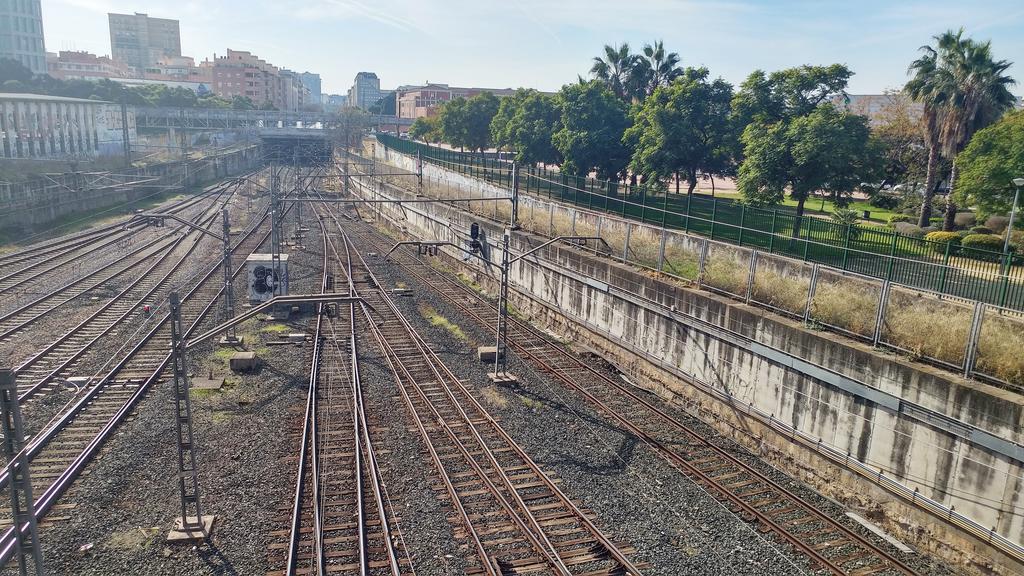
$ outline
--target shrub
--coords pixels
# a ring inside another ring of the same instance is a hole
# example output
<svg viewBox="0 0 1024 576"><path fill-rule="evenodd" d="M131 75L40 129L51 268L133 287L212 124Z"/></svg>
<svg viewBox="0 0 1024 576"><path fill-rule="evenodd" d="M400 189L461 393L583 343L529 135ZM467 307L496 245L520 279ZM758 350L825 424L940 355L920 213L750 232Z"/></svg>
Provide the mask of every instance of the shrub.
<svg viewBox="0 0 1024 576"><path fill-rule="evenodd" d="M977 216L972 212L960 212L956 214L954 221L955 225L960 228L971 228L977 223Z"/></svg>
<svg viewBox="0 0 1024 576"><path fill-rule="evenodd" d="M912 217L907 214L894 214L889 217L888 222L889 226L895 226L895 224L903 222L911 222Z"/></svg>
<svg viewBox="0 0 1024 576"><path fill-rule="evenodd" d="M980 372L1006 381L1019 386L1024 386L1024 354L1020 353L1024 345L1024 324L1020 320L1009 317L1001 317L989 310L983 321L979 337L976 369Z"/></svg>
<svg viewBox="0 0 1024 576"><path fill-rule="evenodd" d="M976 226L969 229L971 234L982 235L989 235L993 234L993 230L984 226Z"/></svg>
<svg viewBox="0 0 1024 576"><path fill-rule="evenodd" d="M745 296L749 272L748 266L736 261L730 251L723 251L716 254L712 249L708 254L705 264L703 282L710 286L738 296Z"/></svg>
<svg viewBox="0 0 1024 576"><path fill-rule="evenodd" d="M1000 233L1008 227L1009 217L996 215L997 216L991 216L985 220L985 226L996 233Z"/></svg>
<svg viewBox="0 0 1024 576"><path fill-rule="evenodd" d="M935 242L930 246L934 251L940 254L945 254L947 249L947 244L949 244L948 249L950 254L954 254L959 247L961 240L961 235L956 232L933 231L925 235L924 239L930 242Z"/></svg>
<svg viewBox="0 0 1024 576"><path fill-rule="evenodd" d="M1011 234L1010 240L1010 244L1013 248L1015 252L1020 253L1024 252L1024 230L1014 230Z"/></svg>
<svg viewBox="0 0 1024 576"><path fill-rule="evenodd" d="M786 269L785 265L778 267L760 263L755 273L752 297L756 301L788 311L794 314L801 314L806 306L809 289L809 278L800 276L801 270L794 271Z"/></svg>
<svg viewBox="0 0 1024 576"><path fill-rule="evenodd" d="M989 234L972 234L965 237L961 242L964 255L978 259L998 261L1002 258L1003 238L997 235Z"/></svg>
<svg viewBox="0 0 1024 576"><path fill-rule="evenodd" d="M895 209L901 204L901 198L897 195L886 192L877 192L870 198L869 203L872 206L883 209Z"/></svg>
<svg viewBox="0 0 1024 576"><path fill-rule="evenodd" d="M894 226L896 232L905 236L919 238L924 237L925 231L916 225L909 222L897 222Z"/></svg>
<svg viewBox="0 0 1024 576"><path fill-rule="evenodd" d="M858 224L860 214L857 210L846 208L836 208L831 215L831 220L840 226L849 227L849 235L851 239L855 239L860 236L861 230Z"/></svg>

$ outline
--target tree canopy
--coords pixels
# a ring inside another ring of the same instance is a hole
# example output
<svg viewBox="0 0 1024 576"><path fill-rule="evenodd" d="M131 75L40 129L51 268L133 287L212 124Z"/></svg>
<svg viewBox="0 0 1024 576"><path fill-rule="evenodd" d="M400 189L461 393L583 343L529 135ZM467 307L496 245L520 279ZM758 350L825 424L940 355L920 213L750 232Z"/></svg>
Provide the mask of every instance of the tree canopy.
<svg viewBox="0 0 1024 576"><path fill-rule="evenodd" d="M483 92L468 99L459 97L446 103L440 109L438 122L441 134L445 142L458 147L482 152L491 145L491 122L498 111L499 103L497 97L489 92Z"/></svg>
<svg viewBox="0 0 1024 576"><path fill-rule="evenodd" d="M767 74L760 70L751 73L741 86L735 97L733 104L734 111L741 126L756 121L767 122L786 121L812 112L819 106L836 98L846 99L845 89L852 72L845 66L838 63L827 66L814 66L806 65L777 71Z"/></svg>
<svg viewBox="0 0 1024 576"><path fill-rule="evenodd" d="M517 162L531 164L539 162L548 163L556 163L561 161L560 153L552 143L552 136L559 129L561 122L561 112L555 97L532 90L521 90L511 96L504 98L501 102L497 113L492 120L491 127L493 141L498 147L514 151Z"/></svg>
<svg viewBox="0 0 1024 576"><path fill-rule="evenodd" d="M440 141L441 139L440 125L437 116L418 117L410 127L408 132L410 137L430 143Z"/></svg>
<svg viewBox="0 0 1024 576"><path fill-rule="evenodd" d="M622 137L629 125L626 106L615 94L600 81L595 80L579 84L565 85L556 97L561 112L562 126L552 135L552 142L564 159L561 169L570 174L586 174L594 170L599 178L617 180L625 169L630 155Z"/></svg>
<svg viewBox="0 0 1024 576"><path fill-rule="evenodd" d="M709 71L705 68L689 68L670 85L658 87L636 112L633 126L628 129L625 137L636 143L630 166L632 170L658 182L673 175L684 177L688 183L688 193L692 193L697 184L698 172L723 177L733 172L736 147L736 135L731 121L730 104L732 97L732 86L720 78L713 81L708 81Z"/></svg>
<svg viewBox="0 0 1024 576"><path fill-rule="evenodd" d="M976 206L983 215L1008 213L1011 208L1015 192L1013 178L1024 178L1024 110L1006 114L1000 121L977 132L957 160L960 166L956 190L959 201Z"/></svg>
<svg viewBox="0 0 1024 576"><path fill-rule="evenodd" d="M756 205L767 205L781 202L787 188L791 197L797 201L797 220L793 231L794 237L798 235L805 201L813 193L818 192L831 195L841 206L861 181L871 179L877 169L879 159L877 146L871 140L866 118L837 110L833 105L825 104L788 122L754 122L745 129L742 138L745 149L745 160L739 171L738 186L746 201Z"/></svg>

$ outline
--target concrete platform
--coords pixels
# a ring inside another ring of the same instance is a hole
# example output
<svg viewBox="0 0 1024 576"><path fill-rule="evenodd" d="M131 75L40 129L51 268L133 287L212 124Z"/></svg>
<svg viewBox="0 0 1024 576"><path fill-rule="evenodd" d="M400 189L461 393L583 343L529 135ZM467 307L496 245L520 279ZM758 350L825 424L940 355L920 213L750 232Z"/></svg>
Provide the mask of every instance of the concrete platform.
<svg viewBox="0 0 1024 576"><path fill-rule="evenodd" d="M508 373L497 374L493 372L488 372L487 376L489 380L496 384L507 383L511 383L518 382L518 378L512 374Z"/></svg>
<svg viewBox="0 0 1024 576"><path fill-rule="evenodd" d="M186 542L202 540L212 535L213 526L215 521L215 515L203 515L201 518L201 527L187 529L183 527L183 522L181 517L176 518L173 527L168 534L167 541L172 542ZM194 523L195 517L189 517Z"/></svg>

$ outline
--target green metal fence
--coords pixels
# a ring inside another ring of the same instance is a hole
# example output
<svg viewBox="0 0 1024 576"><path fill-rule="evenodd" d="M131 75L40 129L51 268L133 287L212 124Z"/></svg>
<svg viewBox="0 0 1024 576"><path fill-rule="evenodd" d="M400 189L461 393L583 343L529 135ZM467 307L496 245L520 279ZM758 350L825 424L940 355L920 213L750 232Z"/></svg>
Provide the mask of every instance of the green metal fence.
<svg viewBox="0 0 1024 576"><path fill-rule="evenodd" d="M640 186L634 187L532 167L519 168L520 192L546 197L589 209L705 236L717 240L788 256L905 285L1024 311L1024 256L962 247L904 235L879 227L842 224L814 217L797 218L794 212L784 210L753 208L736 201L699 195L673 194ZM397 152L413 155L450 170L510 187L512 183L512 163L494 158L425 145L385 135L377 135L381 143Z"/></svg>

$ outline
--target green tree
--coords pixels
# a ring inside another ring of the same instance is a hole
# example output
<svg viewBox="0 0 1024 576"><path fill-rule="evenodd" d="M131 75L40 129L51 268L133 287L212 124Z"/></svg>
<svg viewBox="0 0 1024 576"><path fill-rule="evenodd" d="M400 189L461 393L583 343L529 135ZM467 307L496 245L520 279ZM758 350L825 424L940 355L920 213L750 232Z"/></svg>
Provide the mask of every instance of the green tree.
<svg viewBox="0 0 1024 576"><path fill-rule="evenodd" d="M491 146L491 123L498 111L500 101L492 92L483 92L466 100L465 113L466 113L464 134L466 147L472 150L484 151Z"/></svg>
<svg viewBox="0 0 1024 576"><path fill-rule="evenodd" d="M439 109L438 118L441 139L449 145L463 149L467 146L467 121L468 115L466 98L460 97L445 102Z"/></svg>
<svg viewBox="0 0 1024 576"><path fill-rule="evenodd" d="M557 100L561 113L561 127L552 136L552 143L564 159L561 169L570 174L586 174L594 170L598 177L617 180L629 161L630 153L623 141L623 136L629 125L626 106L606 85L597 79L589 82L564 86L558 94Z"/></svg>
<svg viewBox="0 0 1024 576"><path fill-rule="evenodd" d="M880 154L871 139L867 119L858 115L839 111L831 104L824 104L788 122L781 121L770 123L756 121L746 127L742 137L745 159L739 170L738 187L747 202L756 205L769 205L781 202L787 189L791 198L797 201L797 210L792 237L799 237L805 202L812 193L818 192L831 195L841 206L861 181L872 179L877 168Z"/></svg>
<svg viewBox="0 0 1024 576"><path fill-rule="evenodd" d="M440 129L437 116L418 117L410 127L408 133L411 138L425 141L429 143L440 141Z"/></svg>
<svg viewBox="0 0 1024 576"><path fill-rule="evenodd" d="M738 126L744 126L755 121L768 123L789 120L810 113L823 104L846 99L845 90L852 73L845 65L834 64L827 66L813 66L807 65L773 72L769 75L760 70L751 73L741 85L733 101L733 111Z"/></svg>
<svg viewBox="0 0 1024 576"><path fill-rule="evenodd" d="M909 183L915 185L926 178L929 152L924 136L923 121L911 114L909 97L901 92L889 92L888 102L877 112L872 130L873 136L878 140L884 155L882 168L883 186L887 184ZM869 111L855 109L851 111L867 116Z"/></svg>
<svg viewBox="0 0 1024 576"><path fill-rule="evenodd" d="M1012 206L1015 190L1012 179L1024 177L1024 111L1016 111L1008 114L994 124L978 131L958 157L959 170L956 185L958 201L976 206L983 215L1008 213Z"/></svg>
<svg viewBox="0 0 1024 576"><path fill-rule="evenodd" d="M10 58L0 58L0 85L10 81L16 81L26 85L32 82L33 78L33 74L30 69L26 67L18 61Z"/></svg>
<svg viewBox="0 0 1024 576"><path fill-rule="evenodd" d="M255 110L257 107L250 97L235 95L231 102L231 108L235 110Z"/></svg>
<svg viewBox="0 0 1024 576"><path fill-rule="evenodd" d="M690 68L670 85L657 88L636 113L633 124L626 133L626 139L636 143L630 166L633 171L644 175L646 180L660 182L675 174L677 194L681 175L688 183L688 194L692 193L697 184L698 173L720 176L732 175L734 168L733 160L738 142L731 120L730 104L733 96L732 86L720 78L708 82L709 71L705 68Z"/></svg>
<svg viewBox="0 0 1024 576"><path fill-rule="evenodd" d="M560 155L552 142L552 136L559 129L561 121L561 111L554 96L539 93L535 90L526 90L520 89L513 95L502 100L498 112L492 120L491 127L493 142L500 148L514 151L516 161L524 164L545 163L556 163L560 161Z"/></svg>
<svg viewBox="0 0 1024 576"><path fill-rule="evenodd" d="M940 158L939 141L939 112L948 97L946 85L939 81L938 68L938 53L930 45L920 48L924 53L921 57L913 61L908 69L908 73L913 73L913 77L906 84L904 90L912 100L922 104L922 133L928 154L926 165L925 187L919 216L918 225L924 227L929 225L932 213L934 196L939 182L938 171Z"/></svg>

